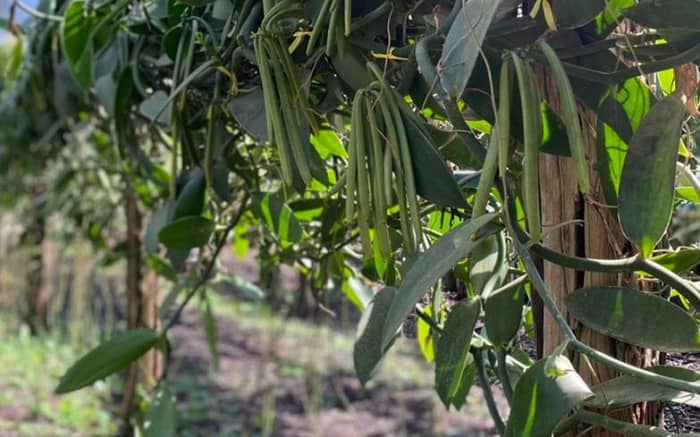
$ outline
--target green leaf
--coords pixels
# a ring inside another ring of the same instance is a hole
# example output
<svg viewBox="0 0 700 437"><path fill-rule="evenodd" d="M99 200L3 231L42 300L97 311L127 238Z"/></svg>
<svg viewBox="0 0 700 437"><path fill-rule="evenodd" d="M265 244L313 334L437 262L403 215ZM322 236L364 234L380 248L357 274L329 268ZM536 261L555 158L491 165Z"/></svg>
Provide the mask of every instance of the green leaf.
<svg viewBox="0 0 700 437"><path fill-rule="evenodd" d="M206 183L204 173L200 168L196 168L190 176L187 182L177 197L172 218L175 220L182 217L189 216L198 216L202 213L204 206Z"/></svg>
<svg viewBox="0 0 700 437"><path fill-rule="evenodd" d="M407 316L413 309L415 305L434 283L452 268L459 261L468 256L481 239L473 240L472 236L497 217L497 213L490 213L468 222L462 224L443 236L432 246L416 259L406 274L399 289L397 297L392 303L386 318L383 331L383 342L384 348L392 341L394 334L399 328Z"/></svg>
<svg viewBox="0 0 700 437"><path fill-rule="evenodd" d="M358 90L366 87L373 81L366 67L367 60L362 51L356 46L350 43L345 44L343 56L337 51L331 58L332 64L336 72L341 79L354 90Z"/></svg>
<svg viewBox="0 0 700 437"><path fill-rule="evenodd" d="M464 169L469 168L479 168L479 165L473 160L472 156L469 152L468 140L481 147L477 140L471 134L465 135L458 134L460 133L441 130L429 125L428 128L432 139L432 143L436 144L441 156L454 163L459 167Z"/></svg>
<svg viewBox="0 0 700 437"><path fill-rule="evenodd" d="M144 239L145 252L150 254L158 252L159 239L158 235L160 232L171 220L174 209L175 203L173 200L168 200L159 208L154 211L147 227Z"/></svg>
<svg viewBox="0 0 700 437"><path fill-rule="evenodd" d="M643 257L648 257L665 232L671 218L673 207L676 161L685 109L678 97L672 94L654 105L644 118L641 125L632 137L621 176L618 211L619 218L623 231L627 238L638 246Z"/></svg>
<svg viewBox="0 0 700 437"><path fill-rule="evenodd" d="M92 12L86 10L84 1L80 0L74 0L67 7L64 14L64 20L61 26L61 41L64 53L70 70L78 85L84 93L88 92L92 84L93 74L92 43L91 36L96 20Z"/></svg>
<svg viewBox="0 0 700 437"><path fill-rule="evenodd" d="M606 6L604 11L596 17L596 30L599 37L602 38L606 37L618 24L619 18L621 15L621 9L634 5L635 0L605 0Z"/></svg>
<svg viewBox="0 0 700 437"><path fill-rule="evenodd" d="M112 338L89 352L81 358L64 374L55 390L59 394L71 392L90 385L124 368L143 355L162 339L161 335L152 329L138 329L127 331Z"/></svg>
<svg viewBox="0 0 700 437"><path fill-rule="evenodd" d="M473 384L476 373L476 365L475 365L473 356L470 352L467 356L466 363L463 373L459 379L459 382L452 396L452 405L454 405L456 410L460 410L465 403L469 392Z"/></svg>
<svg viewBox="0 0 700 437"><path fill-rule="evenodd" d="M373 292L371 288L367 286L358 278L351 277L342 283L342 290L345 295L359 310L364 312L371 301L373 297Z"/></svg>
<svg viewBox="0 0 700 437"><path fill-rule="evenodd" d="M103 107L110 117L114 117L114 102L117 90L117 86L111 74L104 74L95 81L95 93L97 100Z"/></svg>
<svg viewBox="0 0 700 437"><path fill-rule="evenodd" d="M144 262L149 268L160 276L174 283L177 282L177 274L173 268L168 261L156 254L146 254L144 257Z"/></svg>
<svg viewBox="0 0 700 437"><path fill-rule="evenodd" d="M566 297L566 304L569 312L583 324L599 332L625 342L657 350L669 352L700 351L700 337L697 324L693 318L679 307L657 296L622 287L594 287L577 290Z"/></svg>
<svg viewBox="0 0 700 437"><path fill-rule="evenodd" d="M500 0L487 1L477 0L468 0L457 15L448 32L437 68L438 75L443 88L451 98L456 99L462 95L476 62L480 55L480 48L500 2Z"/></svg>
<svg viewBox="0 0 700 437"><path fill-rule="evenodd" d="M289 247L300 241L304 234L303 228L290 207L286 204L276 195L272 193L266 193L268 194L256 196L253 202L253 211L265 224L271 232L279 238L284 248Z"/></svg>
<svg viewBox="0 0 700 437"><path fill-rule="evenodd" d="M344 147L337 134L333 129L319 129L317 134L311 136L311 144L315 146L321 157L324 160L331 156L335 156L347 159L348 155Z"/></svg>
<svg viewBox="0 0 700 437"><path fill-rule="evenodd" d="M155 391L152 397L146 413L146 417L144 423L144 437L175 437L177 428L177 418L176 401L174 396L170 390L168 385L165 381L161 381Z"/></svg>
<svg viewBox="0 0 700 437"><path fill-rule="evenodd" d="M479 295L488 296L493 290L501 285L507 273L505 238L502 232L488 237L475 248L470 258L470 268L469 275L470 281L475 293Z"/></svg>
<svg viewBox="0 0 700 437"><path fill-rule="evenodd" d="M140 104L139 110L142 115L151 121L156 121L156 116L158 122L164 125L170 124L172 104L168 102L169 96L163 91L158 90ZM161 111L164 105L167 105L165 109Z"/></svg>
<svg viewBox="0 0 700 437"><path fill-rule="evenodd" d="M696 2L685 0L639 0L635 5L622 11L625 16L647 27L651 27L657 29L674 28L689 29L696 29L700 20L700 10Z"/></svg>
<svg viewBox="0 0 700 437"><path fill-rule="evenodd" d="M253 87L249 92L242 92L231 98L228 108L238 124L252 137L257 140L263 142L268 141L267 121L262 90L262 87Z"/></svg>
<svg viewBox="0 0 700 437"><path fill-rule="evenodd" d="M561 28L576 28L584 25L595 19L598 14L602 12L606 4L606 0L589 0L585 1L575 0L557 0L552 3L552 7L555 17L557 25Z"/></svg>
<svg viewBox="0 0 700 437"><path fill-rule="evenodd" d="M434 145L424 120L408 109L405 105L401 105L409 146L415 178L417 193L434 204L444 207L464 208L468 206L460 189L450 171Z"/></svg>
<svg viewBox="0 0 700 437"><path fill-rule="evenodd" d="M697 24L700 20L700 10L696 2L685 0L640 0L633 6L621 11L625 16L642 25L656 30L668 41L680 50L685 50L698 43L700 38L700 32Z"/></svg>
<svg viewBox="0 0 700 437"><path fill-rule="evenodd" d="M158 234L159 241L169 248L180 250L187 250L207 244L214 229L214 221L197 216L187 216L173 221L162 228Z"/></svg>
<svg viewBox="0 0 700 437"><path fill-rule="evenodd" d="M504 346L517 334L522 318L522 310L524 302L524 286L519 286L504 289L487 297L484 303L485 317L484 321L488 338L495 346Z"/></svg>
<svg viewBox="0 0 700 437"><path fill-rule="evenodd" d="M363 385L369 381L377 369L386 352L390 347L396 336L396 329L392 334L390 340L384 346L382 340L384 320L391 305L397 294L397 290L391 287L387 287L375 295L359 322L357 338L354 345L353 356L355 372Z"/></svg>
<svg viewBox="0 0 700 437"><path fill-rule="evenodd" d="M464 300L455 305L448 314L442 333L436 345L435 358L435 389L446 408L453 404L458 411L464 402L462 386L461 382L468 365L472 364L473 360L469 352L473 330L481 309L481 301L478 299Z"/></svg>
<svg viewBox="0 0 700 437"><path fill-rule="evenodd" d="M677 186L675 190L676 196L680 198L689 202L696 203L700 203L700 195L695 187L689 186Z"/></svg>
<svg viewBox="0 0 700 437"><path fill-rule="evenodd" d="M615 92L603 98L602 103L595 109L598 114L597 149L598 167L604 194L609 205L617 205L622 171L629 147L628 145L634 131L638 129L644 117L649 111L655 100L648 86L636 77L626 81L617 87Z"/></svg>
<svg viewBox="0 0 700 437"><path fill-rule="evenodd" d="M686 272L700 263L700 249L694 248L685 248L674 252L665 253L651 258L651 260L667 269L677 273L681 273Z"/></svg>
<svg viewBox="0 0 700 437"><path fill-rule="evenodd" d="M433 362L435 357L435 340L437 334L433 332L431 325L421 318L418 318L416 328L417 334L417 338L421 352L428 363ZM432 306L428 305L423 309L423 313L428 317L432 317Z"/></svg>
<svg viewBox="0 0 700 437"><path fill-rule="evenodd" d="M549 436L562 417L593 394L567 358L563 356L559 356L554 360L560 376L549 376L545 370L546 359L538 361L525 371L519 379L514 391L511 414L505 432L505 437L532 437Z"/></svg>
<svg viewBox="0 0 700 437"><path fill-rule="evenodd" d="M696 407L700 407L700 395L679 391L675 389L640 380L636 376L624 375L591 387L596 396L586 401L584 405L596 408L620 408L647 401L667 401L687 404ZM667 366L658 366L645 369L651 372L676 379L695 383L700 382L700 373L690 369Z"/></svg>

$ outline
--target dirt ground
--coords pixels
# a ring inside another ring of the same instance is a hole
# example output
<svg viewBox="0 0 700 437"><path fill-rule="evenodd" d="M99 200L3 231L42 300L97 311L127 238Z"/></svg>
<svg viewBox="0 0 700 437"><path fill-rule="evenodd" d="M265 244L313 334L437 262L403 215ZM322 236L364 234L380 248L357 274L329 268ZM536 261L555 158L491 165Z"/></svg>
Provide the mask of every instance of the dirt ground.
<svg viewBox="0 0 700 437"><path fill-rule="evenodd" d="M215 373L209 371L209 352L207 343L196 313L189 312L181 325L175 328L173 339L174 372L171 379L175 382L179 408L185 422L182 427L185 435L264 435L284 437L330 436L341 437L440 436L489 436L496 435L479 387L473 387L461 412L446 411L432 390L432 373L428 364L420 363L420 357L402 350L397 358L388 360L373 387L362 388L351 371L352 359L343 343L347 339L327 338L338 334L330 332L305 333L284 323L266 332L236 323L234 318L218 317L220 369ZM204 400L192 395L198 391L209 391ZM507 408L504 399L499 395L502 408Z"/></svg>

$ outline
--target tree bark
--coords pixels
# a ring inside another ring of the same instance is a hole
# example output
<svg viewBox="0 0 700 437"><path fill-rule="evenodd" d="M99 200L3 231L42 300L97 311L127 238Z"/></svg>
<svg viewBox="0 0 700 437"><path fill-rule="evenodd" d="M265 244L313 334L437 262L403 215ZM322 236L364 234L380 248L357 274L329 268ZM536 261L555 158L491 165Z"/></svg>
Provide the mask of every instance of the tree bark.
<svg viewBox="0 0 700 437"><path fill-rule="evenodd" d="M587 146L592 192L590 197L584 199L578 191L576 174L571 158L540 154L540 189L544 232L543 241L546 246L566 254L593 258L612 259L628 255L628 246L611 208L606 204L597 170L596 143L596 129L597 121L595 113L580 108L580 117ZM565 296L581 287L629 284L636 282L633 275L624 275L575 271L545 261L544 266L544 277L560 310L566 315ZM581 340L605 353L639 367L646 367L652 364L656 356L651 351L625 344L587 328L568 316L570 324ZM586 382L592 385L617 377L616 372L582 356L574 356L574 362L578 371ZM615 411L612 415L619 419L647 424L655 424L659 417L655 410L644 405L629 409ZM550 314L545 314L543 321L543 351L545 355L550 354L565 339ZM546 99L555 111L559 112L559 98L556 86L547 72L539 72L540 83ZM599 429L593 429L584 434L591 436L614 436L619 435ZM550 227L560 225L555 230Z"/></svg>
<svg viewBox="0 0 700 437"><path fill-rule="evenodd" d="M142 307L143 303L141 287L141 236L142 218L138 206L137 200L133 192L129 191L126 195L124 206L126 221L126 284L127 306L127 325L129 329L136 329L145 326L142 317ZM136 390L139 379L139 362L133 362L127 372L122 402L122 411L123 427L122 434L126 435L130 427L129 423L134 407L136 396Z"/></svg>
<svg viewBox="0 0 700 437"><path fill-rule="evenodd" d="M138 200L134 193L130 191L126 196L124 206L126 221L126 241L127 251L126 280L127 302L127 324L129 329L147 328L158 329L160 324L158 316L159 300L159 283L157 274L152 271L143 276L142 242L141 237L143 219L139 207ZM136 405L136 390L139 385L149 388L154 387L164 372L163 354L158 350L151 350L144 357L130 366L127 373L122 404L122 435L132 435L130 421Z"/></svg>
<svg viewBox="0 0 700 437"><path fill-rule="evenodd" d="M25 243L29 250L28 268L26 272L26 314L25 319L33 335L49 330L48 306L50 295L44 267L44 244L46 233L46 222L43 210L43 200L44 190L36 187L30 192L30 209L29 214L30 222L25 232Z"/></svg>

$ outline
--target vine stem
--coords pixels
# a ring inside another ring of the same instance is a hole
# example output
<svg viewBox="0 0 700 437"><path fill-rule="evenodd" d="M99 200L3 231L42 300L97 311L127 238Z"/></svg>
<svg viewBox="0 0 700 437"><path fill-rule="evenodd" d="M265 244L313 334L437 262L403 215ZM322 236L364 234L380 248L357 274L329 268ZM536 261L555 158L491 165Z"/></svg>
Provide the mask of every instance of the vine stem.
<svg viewBox="0 0 700 437"><path fill-rule="evenodd" d="M596 361L622 373L638 378L642 381L696 394L700 394L700 384L680 380L660 375L628 364L607 355L578 340L573 331L551 297L548 288L539 273L530 254L522 243L516 241L517 250L525 265L534 287L542 299L546 308L551 314L569 342L570 346Z"/></svg>
<svg viewBox="0 0 700 437"><path fill-rule="evenodd" d="M480 350L476 350L474 354L473 353L475 363L477 368L477 374L489 412L493 419L496 428L499 435L502 436L505 434L505 425L502 419L499 411L490 385L486 373L482 356Z"/></svg>
<svg viewBox="0 0 700 437"><path fill-rule="evenodd" d="M425 322L438 334L442 334L442 329L434 319L416 306L415 310L418 317Z"/></svg>
<svg viewBox="0 0 700 437"><path fill-rule="evenodd" d="M215 265L219 254L226 242L229 234L238 223L246 209L250 195L246 192L242 201L239 209L231 221L224 230L216 244L211 260L207 265L204 272L199 279L194 285L176 311L172 318L170 319L163 332L163 337L178 322L185 308L201 287L207 283Z"/></svg>
<svg viewBox="0 0 700 437"><path fill-rule="evenodd" d="M507 399L509 404L512 404L513 394L513 387L508 374L507 367L507 352L505 348L501 346L496 349L497 367L498 376L501 381L502 388Z"/></svg>
<svg viewBox="0 0 700 437"><path fill-rule="evenodd" d="M636 425L632 424L590 411L581 409L573 416L577 421L601 427L614 432L626 435L631 435L634 431L634 435L642 437L660 437L678 434L670 434L661 427L650 428L640 425Z"/></svg>
<svg viewBox="0 0 700 437"><path fill-rule="evenodd" d="M638 255L632 257L613 260L596 259L584 258L566 255L552 250L538 244L534 244L529 247L534 254L561 266L581 270L599 272L618 273L638 271L643 271L663 281L671 286L692 303L695 308L700 310L700 291L694 285L668 269L649 259L645 259Z"/></svg>

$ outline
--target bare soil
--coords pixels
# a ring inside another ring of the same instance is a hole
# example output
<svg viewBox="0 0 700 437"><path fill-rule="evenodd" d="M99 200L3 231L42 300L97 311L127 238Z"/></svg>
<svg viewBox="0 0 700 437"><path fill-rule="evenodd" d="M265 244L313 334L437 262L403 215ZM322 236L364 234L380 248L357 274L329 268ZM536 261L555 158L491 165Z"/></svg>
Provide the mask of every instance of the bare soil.
<svg viewBox="0 0 700 437"><path fill-rule="evenodd" d="M173 352L174 370L171 380L177 381L182 377L195 378L195 386L176 385L179 407L185 421L183 429L186 435L266 435L284 437L330 436L343 437L438 436L495 436L492 421L486 409L481 390L476 385L470 392L467 404L461 412L447 411L434 394L429 366L424 366L414 382L404 376L399 384L385 377L403 369L385 368L380 382L364 389L350 370L352 357L340 351L327 350L333 346L318 337L315 345L307 338L303 349L297 344L298 334L280 330L272 334L238 326L233 319L218 317L220 343L220 369L215 374L209 371L209 349L196 312L189 312L173 334ZM204 405L195 406L197 389L209 391ZM320 372L310 360L324 360ZM318 353L309 356L307 347L316 348ZM191 414L197 408L205 410L205 414ZM504 400L500 396L501 404L505 408Z"/></svg>

